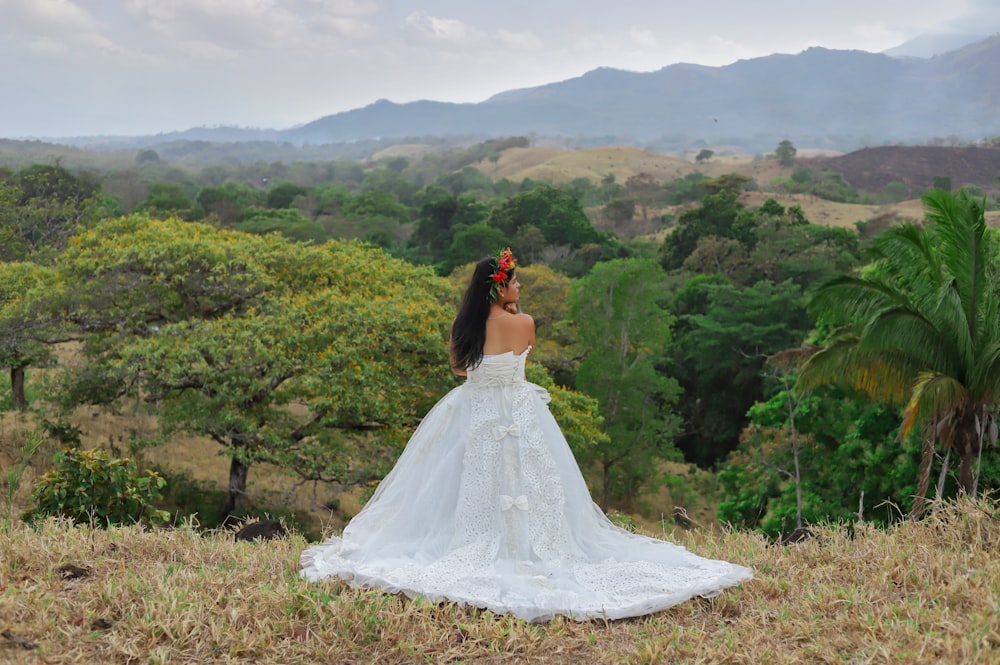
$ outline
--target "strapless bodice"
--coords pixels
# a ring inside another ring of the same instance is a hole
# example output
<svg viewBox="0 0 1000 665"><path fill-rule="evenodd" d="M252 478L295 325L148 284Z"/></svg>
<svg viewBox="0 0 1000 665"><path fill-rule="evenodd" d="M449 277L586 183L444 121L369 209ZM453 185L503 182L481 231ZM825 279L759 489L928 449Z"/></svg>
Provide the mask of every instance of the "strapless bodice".
<svg viewBox="0 0 1000 665"><path fill-rule="evenodd" d="M474 385L510 385L525 382L525 365L527 356L531 349L530 345L520 355L510 352L492 355L484 355L480 365L468 371L467 383Z"/></svg>

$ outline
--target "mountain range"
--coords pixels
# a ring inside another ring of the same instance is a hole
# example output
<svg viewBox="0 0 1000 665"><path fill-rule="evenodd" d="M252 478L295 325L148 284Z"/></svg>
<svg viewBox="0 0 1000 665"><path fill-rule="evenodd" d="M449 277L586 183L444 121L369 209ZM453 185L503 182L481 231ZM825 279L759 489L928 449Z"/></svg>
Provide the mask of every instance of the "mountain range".
<svg viewBox="0 0 1000 665"><path fill-rule="evenodd" d="M479 103L462 104L428 101L400 104L385 100L285 130L218 129L202 128L150 137L132 137L139 146L179 140L290 142L301 146L381 139L403 141L413 137L490 137L516 135L551 138L582 146L629 144L667 152L702 146L735 146L751 152L770 150L781 140L790 139L796 146L845 150L881 144L976 141L1000 135L1000 40L999 34L929 58L813 47L794 55L776 54L717 67L678 63L647 74L601 67L576 78L540 86L503 92ZM123 138L117 138L114 147L125 147ZM95 142L77 139L76 146Z"/></svg>

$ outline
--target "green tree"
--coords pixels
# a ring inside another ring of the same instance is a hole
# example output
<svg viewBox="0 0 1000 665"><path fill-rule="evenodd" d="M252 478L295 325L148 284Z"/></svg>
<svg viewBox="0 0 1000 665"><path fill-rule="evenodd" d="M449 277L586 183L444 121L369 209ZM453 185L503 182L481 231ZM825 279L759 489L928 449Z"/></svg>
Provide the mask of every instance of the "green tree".
<svg viewBox="0 0 1000 665"><path fill-rule="evenodd" d="M323 227L305 217L297 209L282 209L260 208L252 206L246 210L244 220L234 225L235 230L262 235L273 233L278 233L291 240L321 243L327 239L327 233Z"/></svg>
<svg viewBox="0 0 1000 665"><path fill-rule="evenodd" d="M934 176L932 182L933 182L932 187L946 192L950 192L952 188L952 180L950 176Z"/></svg>
<svg viewBox="0 0 1000 665"><path fill-rule="evenodd" d="M864 396L834 387L823 387L799 394L779 390L770 399L756 403L747 412L747 424L741 434L739 447L730 453L719 472L720 494L718 516L722 521L744 529L759 529L772 537L795 528L800 505L802 523L832 522L851 523L860 519L882 525L899 519L899 512L885 507L899 505L912 496L921 447L915 437L898 439L898 415L894 409ZM795 487L790 403L792 407L800 462L800 487Z"/></svg>
<svg viewBox="0 0 1000 665"><path fill-rule="evenodd" d="M490 225L498 229L509 238L515 237L522 226L531 225L537 226L550 244L578 247L584 244L599 242L603 239L593 226L583 209L579 201L556 187L549 185L543 185L528 191L518 194L494 207L487 220Z"/></svg>
<svg viewBox="0 0 1000 665"><path fill-rule="evenodd" d="M707 149L701 149L695 158L697 163L710 160L714 155L714 151Z"/></svg>
<svg viewBox="0 0 1000 665"><path fill-rule="evenodd" d="M182 185L168 182L158 182L153 185L147 198L138 208L139 211L160 216L169 216L173 215L188 216L193 212L193 204Z"/></svg>
<svg viewBox="0 0 1000 665"><path fill-rule="evenodd" d="M449 249L447 261L444 266L444 272L449 273L456 266L480 260L484 257L493 255L497 249L509 244L509 238L500 230L484 222L480 222L469 226L456 229Z"/></svg>
<svg viewBox="0 0 1000 665"><path fill-rule="evenodd" d="M0 262L0 366L9 369L13 407L20 411L27 411L28 405L25 389L25 373L28 368L42 366L51 356L51 344L59 339L60 327L55 313L39 305L53 286L55 275L49 268L31 262Z"/></svg>
<svg viewBox="0 0 1000 665"><path fill-rule="evenodd" d="M459 228L471 226L485 221L488 211L485 205L468 196L456 196L437 186L430 186L422 194L417 219L413 233L409 240L409 245L415 254L415 258L438 266L440 273L444 274L455 231Z"/></svg>
<svg viewBox="0 0 1000 665"><path fill-rule="evenodd" d="M267 198L262 190L243 183L229 181L217 186L206 187L200 190L196 198L197 204L207 213L216 217L221 225L228 227L244 220L247 210L251 207L263 207Z"/></svg>
<svg viewBox="0 0 1000 665"><path fill-rule="evenodd" d="M801 288L789 281L777 284L764 280L742 289L718 275L691 278L676 295L670 309L678 319L675 329L676 344L667 367L669 374L676 377L684 390L685 399L680 403L685 426L677 442L688 460L707 467L719 461L736 446L746 422L746 411L756 402L768 399L775 387L767 385L762 374L766 357L784 349L799 346L811 327Z"/></svg>
<svg viewBox="0 0 1000 665"><path fill-rule="evenodd" d="M699 183L700 187L708 194L716 194L720 192L731 192L737 194L752 186L752 178L743 174L735 173L727 173L714 178L703 180Z"/></svg>
<svg viewBox="0 0 1000 665"><path fill-rule="evenodd" d="M280 209L287 209L292 207L297 197L308 193L308 189L300 185L290 182L285 181L272 184L267 193L266 199L266 203L269 208Z"/></svg>
<svg viewBox="0 0 1000 665"><path fill-rule="evenodd" d="M659 188L659 184L650 173L640 173L629 177L626 181L624 192L625 196L634 201L641 209L642 213L642 217L644 221L648 219L648 210L657 195Z"/></svg>
<svg viewBox="0 0 1000 665"><path fill-rule="evenodd" d="M78 227L88 225L105 215L106 209L100 195L100 188L91 176L77 175L60 166L35 165L21 170L8 182L0 182L0 260L45 260L48 255L62 249Z"/></svg>
<svg viewBox="0 0 1000 665"><path fill-rule="evenodd" d="M673 270L681 267L683 263L694 250L700 238L711 235L724 238L735 238L746 245L752 236L749 230L741 229L736 223L744 207L734 192L723 191L716 194L705 195L699 207L691 209L682 214L672 232L666 236L660 249L661 263L666 270Z"/></svg>
<svg viewBox="0 0 1000 665"><path fill-rule="evenodd" d="M137 165L142 165L146 163L159 162L160 160L159 154L154 149L143 149L137 153L135 161Z"/></svg>
<svg viewBox="0 0 1000 665"><path fill-rule="evenodd" d="M809 306L816 316L836 327L833 335L805 366L801 379L806 386L833 382L862 391L877 399L905 407L900 432L903 438L920 427L923 438L923 450L912 514L921 513L936 445L959 456L959 490L975 494L974 463L986 444L995 444L1000 390L1000 298L997 288L997 241L985 224L983 203L962 192L956 195L933 189L923 196L927 228L909 224L887 230L874 241L873 250L878 262L862 276L842 276L821 287Z"/></svg>
<svg viewBox="0 0 1000 665"><path fill-rule="evenodd" d="M611 225L616 230L634 219L636 208L636 201L629 198L614 198L603 206L602 211L602 215Z"/></svg>
<svg viewBox="0 0 1000 665"><path fill-rule="evenodd" d="M597 264L589 275L575 283L570 301L572 321L580 343L586 354L578 369L576 388L598 399L610 441L590 449L580 461L582 465L598 464L602 476L601 507L607 511L613 489L628 499L634 499L636 488L649 479L653 459L671 459L677 456L672 440L680 424L673 410L679 391L676 381L660 374L655 366L670 342L672 316L660 305L664 276L656 262L648 259L622 259Z"/></svg>
<svg viewBox="0 0 1000 665"><path fill-rule="evenodd" d="M775 154L780 164L784 166L791 166L794 162L797 150L790 140L785 139L780 142L775 150Z"/></svg>

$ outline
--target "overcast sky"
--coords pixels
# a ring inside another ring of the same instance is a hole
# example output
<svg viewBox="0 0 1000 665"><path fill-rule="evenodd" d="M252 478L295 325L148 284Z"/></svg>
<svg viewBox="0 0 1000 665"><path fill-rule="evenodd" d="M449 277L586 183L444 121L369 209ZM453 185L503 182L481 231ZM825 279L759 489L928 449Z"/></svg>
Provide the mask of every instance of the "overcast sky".
<svg viewBox="0 0 1000 665"><path fill-rule="evenodd" d="M500 91L569 79L601 66L651 72L679 61L715 66L774 53L797 53L811 46L879 52L926 33L992 34L1000 28L1000 2L993 0L487 0L6 0L0 1L0 137L51 137L108 134L146 134L217 125L284 129L385 98L399 103L420 99L477 103Z"/></svg>

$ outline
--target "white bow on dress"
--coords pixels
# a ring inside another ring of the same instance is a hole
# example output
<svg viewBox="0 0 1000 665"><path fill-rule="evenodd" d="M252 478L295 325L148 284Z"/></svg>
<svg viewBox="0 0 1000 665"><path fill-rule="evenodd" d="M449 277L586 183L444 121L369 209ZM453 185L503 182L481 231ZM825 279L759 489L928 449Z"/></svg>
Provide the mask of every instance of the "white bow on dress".
<svg viewBox="0 0 1000 665"><path fill-rule="evenodd" d="M508 495L499 495L501 511L506 511L513 507L526 512L529 508L528 500L526 495L520 495L515 498Z"/></svg>

